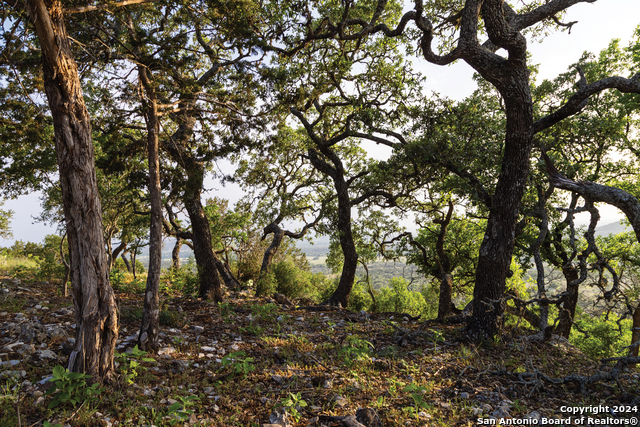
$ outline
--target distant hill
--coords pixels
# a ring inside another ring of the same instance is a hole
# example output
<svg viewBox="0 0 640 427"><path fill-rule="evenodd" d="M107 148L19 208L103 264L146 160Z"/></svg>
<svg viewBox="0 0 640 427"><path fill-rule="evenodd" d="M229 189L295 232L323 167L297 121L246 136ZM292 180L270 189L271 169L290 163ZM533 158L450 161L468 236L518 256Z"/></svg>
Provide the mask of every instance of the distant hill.
<svg viewBox="0 0 640 427"><path fill-rule="evenodd" d="M313 262L321 259L326 256L329 250L329 237L323 236L310 241L304 240L300 240L296 241L296 245L306 254L308 259L312 262L313 267L313 271L329 272L322 262ZM631 227L624 225L622 220L603 225L599 225L596 229L596 236L606 236L612 234L616 234L631 230ZM163 268L168 268L171 264L171 255L175 242L175 238L166 238L163 243L162 256L162 264ZM188 246L183 245L181 250L180 257L182 262L186 263L193 253ZM142 248L142 254L137 257L146 267L148 264L148 248ZM395 273L402 271L402 267L395 265L391 268ZM415 273L414 268L410 268L411 272Z"/></svg>
<svg viewBox="0 0 640 427"><path fill-rule="evenodd" d="M600 225L596 227L596 236L607 236L613 234L618 234L626 231L630 231L631 227L624 224L622 220L614 222L604 225L600 226Z"/></svg>

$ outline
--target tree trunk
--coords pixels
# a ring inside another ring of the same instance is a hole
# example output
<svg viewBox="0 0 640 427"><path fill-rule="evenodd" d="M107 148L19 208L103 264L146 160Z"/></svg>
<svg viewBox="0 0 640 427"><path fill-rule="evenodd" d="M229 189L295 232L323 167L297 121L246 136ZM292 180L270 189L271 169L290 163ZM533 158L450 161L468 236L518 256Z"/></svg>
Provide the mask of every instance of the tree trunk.
<svg viewBox="0 0 640 427"><path fill-rule="evenodd" d="M184 198L184 204L190 219L193 237L193 249L198 271L200 284L199 289L199 298L211 298L215 303L223 301L222 294L221 283L216 262L216 257L213 249L210 228L201 200L201 192L204 175L204 169L193 167L188 171L188 178Z"/></svg>
<svg viewBox="0 0 640 427"><path fill-rule="evenodd" d="M155 352L158 348L159 320L159 287L161 268L162 229L162 207L158 149L159 145L158 135L159 127L155 89L149 77L146 67L139 65L138 69L141 82L146 92L147 100L143 101L146 110L145 117L148 135L147 140L149 171L149 190L151 210L150 217L149 263L144 301L143 316L138 342L140 350Z"/></svg>
<svg viewBox="0 0 640 427"><path fill-rule="evenodd" d="M132 271L132 269L130 261L126 258L126 253L127 255L128 251L124 251L121 256L121 257L124 262L128 272L131 273Z"/></svg>
<svg viewBox="0 0 640 427"><path fill-rule="evenodd" d="M639 355L640 341L640 303L636 308L633 314L632 331L632 336L631 343L632 347L630 349L630 355L637 357Z"/></svg>
<svg viewBox="0 0 640 427"><path fill-rule="evenodd" d="M63 296L65 297L69 296L67 283L68 283L70 276L70 266L66 259L64 252L64 241L66 237L66 231L61 239L60 246L60 251L61 261L65 269L65 271L61 286Z"/></svg>
<svg viewBox="0 0 640 427"><path fill-rule="evenodd" d="M44 85L54 122L55 142L70 256L70 273L76 320L75 344L69 360L69 370L73 372L83 372L92 376L94 380L109 381L114 370L113 360L118 331L116 304L114 294L109 282L107 259L104 246L101 209L95 169L90 119L83 98L76 64L73 58L64 24L61 4L57 1L29 0L25 5L42 47Z"/></svg>
<svg viewBox="0 0 640 427"><path fill-rule="evenodd" d="M452 313L453 309L452 296L452 291L453 277L450 273L446 273L442 275L440 286L440 289L438 311L437 321L444 322Z"/></svg>
<svg viewBox="0 0 640 427"><path fill-rule="evenodd" d="M172 252L172 267L175 271L176 270L180 269L181 266L180 255L181 248L183 244L183 239L179 237L177 237Z"/></svg>
<svg viewBox="0 0 640 427"><path fill-rule="evenodd" d="M263 260L260 271L259 278L262 278L267 271L277 251L281 244L285 234L283 230L276 224L272 222L268 226L264 228L264 232L265 236L273 232L273 237L272 241L270 245L264 253Z"/></svg>
<svg viewBox="0 0 640 427"><path fill-rule="evenodd" d="M512 74L515 74L500 92L504 97L507 120L506 127L505 146L501 169L488 219L486 232L480 248L476 276L476 284L474 288L473 313L467 329L470 334L476 336L495 336L501 329L504 310L504 296L506 279L510 273L510 266L515 240L516 226L520 203L524 193L529 169L529 158L532 146L533 126L533 106L530 92L526 62L523 61L518 70L514 64Z"/></svg>
<svg viewBox="0 0 640 427"><path fill-rule="evenodd" d="M440 287L438 311L437 321L443 322L451 315L453 310L452 295L453 276L450 274L451 268L451 263L444 247L445 239L448 227L451 221L454 208L453 201L449 199L447 213L444 219L437 221L441 225L436 243L436 251L438 258L440 281L441 279Z"/></svg>
<svg viewBox="0 0 640 427"><path fill-rule="evenodd" d="M338 211L337 228L339 235L339 239L344 258L344 262L339 283L337 288L331 296L328 302L333 305L340 305L346 308L348 304L349 298L355 279L358 260L358 255L356 249L351 227L351 204L347 186L342 173L334 177L334 184L337 192L338 200Z"/></svg>
<svg viewBox="0 0 640 427"><path fill-rule="evenodd" d="M556 328L555 333L561 335L566 338L569 338L574 318L578 300L578 292L580 283L579 276L579 270L569 264L562 267L562 268L565 279L567 283L566 295L564 299L561 311L559 317L558 325Z"/></svg>
<svg viewBox="0 0 640 427"><path fill-rule="evenodd" d="M110 258L110 269L114 267L117 259L120 254L125 250L128 244L128 243L123 241L114 249Z"/></svg>
<svg viewBox="0 0 640 427"><path fill-rule="evenodd" d="M137 262L136 258L137 254L137 246L134 251L131 254L131 258L132 272L134 279L137 279Z"/></svg>

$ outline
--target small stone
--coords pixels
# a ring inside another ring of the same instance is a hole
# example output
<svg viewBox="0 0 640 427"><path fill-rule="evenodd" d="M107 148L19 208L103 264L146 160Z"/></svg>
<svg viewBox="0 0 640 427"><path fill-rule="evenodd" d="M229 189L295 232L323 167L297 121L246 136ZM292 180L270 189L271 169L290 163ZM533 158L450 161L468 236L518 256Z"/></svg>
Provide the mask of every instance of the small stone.
<svg viewBox="0 0 640 427"><path fill-rule="evenodd" d="M36 350L36 355L41 359L57 359L57 356L53 351L49 350L38 350L37 352Z"/></svg>
<svg viewBox="0 0 640 427"><path fill-rule="evenodd" d="M283 377L280 375L272 375L272 380L278 384L282 384L283 380Z"/></svg>
<svg viewBox="0 0 640 427"><path fill-rule="evenodd" d="M45 400L46 399L42 396L39 396L34 403L35 406L39 406L43 404Z"/></svg>
<svg viewBox="0 0 640 427"><path fill-rule="evenodd" d="M429 414L423 411L421 411L418 413L418 417L422 419L428 419L433 417Z"/></svg>
<svg viewBox="0 0 640 427"><path fill-rule="evenodd" d="M175 349L171 347L166 347L164 348L160 348L162 349L158 350L158 355L169 355L175 352Z"/></svg>
<svg viewBox="0 0 640 427"><path fill-rule="evenodd" d="M541 420L542 416L539 412L535 411L533 411L526 415L526 418L535 420L539 422Z"/></svg>
<svg viewBox="0 0 640 427"><path fill-rule="evenodd" d="M508 407L504 406L499 406L493 411L492 415L496 418L512 418L508 411Z"/></svg>
<svg viewBox="0 0 640 427"><path fill-rule="evenodd" d="M338 407L343 407L347 405L349 403L347 399L341 396L336 396L336 397L334 400L335 405Z"/></svg>
<svg viewBox="0 0 640 427"><path fill-rule="evenodd" d="M215 352L215 348L207 346L203 346L202 348L201 346L201 350L205 352L212 353L210 352Z"/></svg>
<svg viewBox="0 0 640 427"><path fill-rule="evenodd" d="M463 399L469 399L470 396L469 393L465 392L461 392L463 393L460 393L460 397Z"/></svg>
<svg viewBox="0 0 640 427"><path fill-rule="evenodd" d="M361 408L356 411L356 420L363 425L367 427L383 427L382 421L377 413L374 409L370 408Z"/></svg>
<svg viewBox="0 0 640 427"><path fill-rule="evenodd" d="M196 333L200 333L204 332L204 327L198 325L194 325L192 328Z"/></svg>

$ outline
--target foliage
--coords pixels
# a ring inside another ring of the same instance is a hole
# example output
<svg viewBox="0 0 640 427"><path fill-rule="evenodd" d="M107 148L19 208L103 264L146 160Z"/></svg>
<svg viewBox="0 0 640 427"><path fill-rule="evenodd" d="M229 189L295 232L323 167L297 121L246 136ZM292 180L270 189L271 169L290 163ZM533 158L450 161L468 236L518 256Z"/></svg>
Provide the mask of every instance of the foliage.
<svg viewBox="0 0 640 427"><path fill-rule="evenodd" d="M130 353L120 353L116 352L114 357L120 365L120 370L122 374L125 385L130 385L134 383L140 369L145 369L139 362L155 362L155 359L146 357L147 352L138 349L136 344Z"/></svg>
<svg viewBox="0 0 640 427"><path fill-rule="evenodd" d="M129 273L125 270L123 270L116 268L112 268L109 273L110 283L114 290L120 292L129 292L138 294L144 292L146 284L145 281L135 278Z"/></svg>
<svg viewBox="0 0 640 427"><path fill-rule="evenodd" d="M404 387L403 391L408 393L412 399L414 403L414 407L410 409L418 419L418 413L420 410L429 409L430 405L424 400L424 392L426 392L430 389L420 386L414 383L410 383Z"/></svg>
<svg viewBox="0 0 640 427"><path fill-rule="evenodd" d="M575 324L580 328L573 331L570 339L571 343L593 358L598 359L622 356L631 341L631 329L632 321L629 319L622 319L614 313L604 313L598 316L592 317L584 314L576 315Z"/></svg>
<svg viewBox="0 0 640 427"><path fill-rule="evenodd" d="M222 362L222 367L218 370L222 370L231 367L232 369L232 374L243 374L245 379L249 373L255 370L255 366L253 364L254 359L250 357L245 357L247 352L241 351L237 351L228 354L223 357Z"/></svg>
<svg viewBox="0 0 640 427"><path fill-rule="evenodd" d="M256 288L256 295L260 296L267 295L271 295L277 292L278 284L275 273L271 271L268 271L261 276L257 281Z"/></svg>
<svg viewBox="0 0 640 427"><path fill-rule="evenodd" d="M74 406L87 400L93 400L100 394L102 390L97 383L87 387L87 382L92 376L75 372L70 372L58 364L53 370L53 377L49 380L54 384L44 393L48 396L53 395L53 400L49 403L48 408L51 409L69 403Z"/></svg>
<svg viewBox="0 0 640 427"><path fill-rule="evenodd" d="M342 346L338 352L338 356L342 358L346 367L351 367L355 362L369 360L371 352L374 347L371 343L355 335L349 335L346 339L346 343Z"/></svg>
<svg viewBox="0 0 640 427"><path fill-rule="evenodd" d="M63 280L65 273L65 266L61 257L64 256L67 264L69 263L68 256L68 245L66 239L62 242L62 237L57 235L46 235L36 262L38 263L39 270L38 277L44 280L51 282L54 278L61 281ZM60 253L61 242L63 245L63 254Z"/></svg>
<svg viewBox="0 0 640 427"><path fill-rule="evenodd" d="M354 285L349 299L349 303L348 308L353 311L359 312L364 310L365 311L369 311L375 308L373 305L373 301L370 295L367 290L368 288L368 284L361 280L358 280Z"/></svg>
<svg viewBox="0 0 640 427"><path fill-rule="evenodd" d="M405 313L413 315L420 315L424 313L428 310L428 306L421 292L410 290L410 283L403 278L392 278L388 287L381 288L376 295L376 310L382 312L392 312Z"/></svg>
<svg viewBox="0 0 640 427"><path fill-rule="evenodd" d="M178 294L185 296L194 296L198 292L199 284L199 280L197 272L197 268L195 264L194 259L190 257L188 263L177 269L172 267L164 272L160 285L160 291L170 295Z"/></svg>
<svg viewBox="0 0 640 427"><path fill-rule="evenodd" d="M8 239L12 238L12 232L10 226L10 222L11 218L14 213L12 210L6 210L0 209L0 238ZM4 203L0 201L0 207Z"/></svg>
<svg viewBox="0 0 640 427"><path fill-rule="evenodd" d="M300 392L295 393L289 392L289 394L286 398L282 398L276 407L281 407L285 408L295 421L299 422L301 417L300 410L308 405L306 401L302 398Z"/></svg>
<svg viewBox="0 0 640 427"><path fill-rule="evenodd" d="M188 397L176 396L179 401L174 403L169 407L168 412L171 416L172 413L182 420L187 420L193 412L193 410L187 409L200 399L196 396L186 396Z"/></svg>

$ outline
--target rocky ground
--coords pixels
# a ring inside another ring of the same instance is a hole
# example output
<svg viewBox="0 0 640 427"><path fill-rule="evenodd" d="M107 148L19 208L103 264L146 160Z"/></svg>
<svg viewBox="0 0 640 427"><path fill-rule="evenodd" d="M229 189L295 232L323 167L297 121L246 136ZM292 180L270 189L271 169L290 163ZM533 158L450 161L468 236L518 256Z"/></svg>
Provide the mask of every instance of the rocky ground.
<svg viewBox="0 0 640 427"><path fill-rule="evenodd" d="M67 401L49 410L55 395L46 395L55 365L65 365L73 344L74 324L72 299L60 296L53 285L4 277L0 289L0 426L68 425L72 426L189 425L238 426L470 426L501 421L505 424L540 424L575 423L580 417L568 412L572 407L587 408L581 425L632 425L632 419L639 416L640 375L634 367L620 375L617 382L594 382L581 389L579 381L552 382L572 374L587 377L601 371L600 366L557 337L545 343L525 338L532 333L518 329L507 331L501 340L477 346L466 341L458 326L430 324L397 314L352 313L345 310L306 306L303 300L292 306L287 300L257 299L250 292L228 293L226 303L220 304L163 294L161 348L157 355L138 355L133 348L142 313L142 297L134 293L117 294L121 319L117 376L116 382L104 386L98 397L75 405Z"/></svg>

